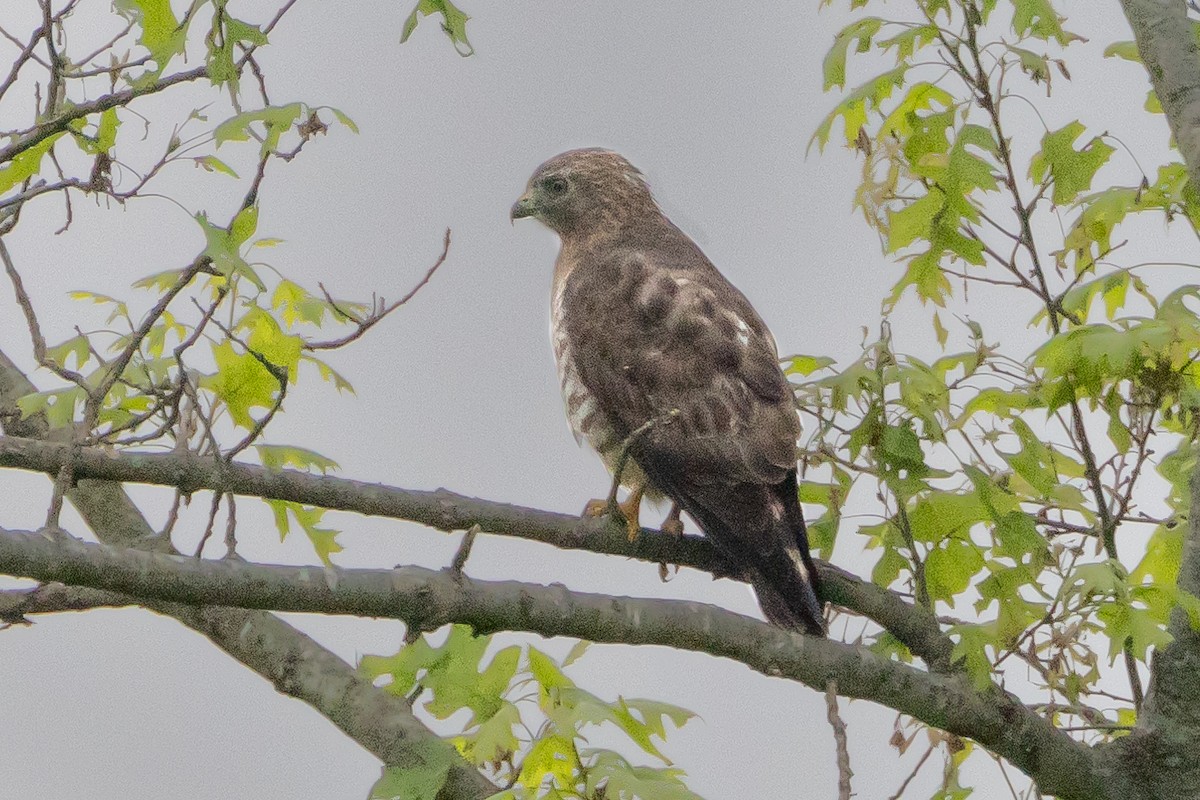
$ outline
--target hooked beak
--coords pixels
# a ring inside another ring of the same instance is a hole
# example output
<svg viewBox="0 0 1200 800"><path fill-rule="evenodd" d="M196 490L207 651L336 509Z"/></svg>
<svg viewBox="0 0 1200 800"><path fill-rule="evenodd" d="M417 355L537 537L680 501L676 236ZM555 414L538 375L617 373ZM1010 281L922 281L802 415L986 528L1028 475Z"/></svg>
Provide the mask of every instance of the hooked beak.
<svg viewBox="0 0 1200 800"><path fill-rule="evenodd" d="M533 200L529 192L525 192L513 205L511 209L510 218L513 222L517 219L532 216L536 213Z"/></svg>

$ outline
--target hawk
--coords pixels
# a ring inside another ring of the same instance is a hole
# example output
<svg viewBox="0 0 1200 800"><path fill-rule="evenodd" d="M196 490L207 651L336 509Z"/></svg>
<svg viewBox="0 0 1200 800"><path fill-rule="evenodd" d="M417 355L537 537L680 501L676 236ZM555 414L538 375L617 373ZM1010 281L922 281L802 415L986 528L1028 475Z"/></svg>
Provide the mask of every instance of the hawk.
<svg viewBox="0 0 1200 800"><path fill-rule="evenodd" d="M750 580L766 616L773 624L819 636L826 631L798 493L795 450L800 428L792 391L780 367L774 338L747 299L714 266L696 244L662 213L641 173L617 152L591 148L564 152L539 166L511 211L511 218L535 217L557 233L562 242L552 278L552 337L566 410L576 438L588 441L631 493L622 510L634 533L641 496L666 496L676 504L667 523L678 530L678 509L686 510L720 552Z"/></svg>

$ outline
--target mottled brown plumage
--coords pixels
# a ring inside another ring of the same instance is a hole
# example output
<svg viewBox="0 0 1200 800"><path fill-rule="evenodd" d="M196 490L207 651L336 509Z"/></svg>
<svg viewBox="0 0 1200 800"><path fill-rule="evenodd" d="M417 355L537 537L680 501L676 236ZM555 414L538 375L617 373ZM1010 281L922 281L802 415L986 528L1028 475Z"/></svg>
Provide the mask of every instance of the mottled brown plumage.
<svg viewBox="0 0 1200 800"><path fill-rule="evenodd" d="M620 155L599 148L564 152L539 167L512 211L513 218L535 216L559 234L562 244L552 283L552 336L566 408L574 432L599 452L611 471L624 442L629 441L630 460L621 479L635 489L665 494L689 513L719 550L748 573L767 617L777 624L821 636L824 626L796 485L795 445L800 429L791 391L781 370L773 337L746 298L718 272L699 248L661 213L641 174Z"/></svg>

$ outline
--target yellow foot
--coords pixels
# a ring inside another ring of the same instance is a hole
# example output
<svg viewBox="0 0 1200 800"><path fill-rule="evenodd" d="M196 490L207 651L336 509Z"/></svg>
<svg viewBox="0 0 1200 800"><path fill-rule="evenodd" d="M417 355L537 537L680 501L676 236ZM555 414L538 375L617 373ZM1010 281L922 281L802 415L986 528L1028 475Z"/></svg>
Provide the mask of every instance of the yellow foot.
<svg viewBox="0 0 1200 800"><path fill-rule="evenodd" d="M611 509L620 515L625 526L629 541L635 541L640 532L639 515L642 492L637 490L622 502L615 503L615 509L610 508L609 500L597 499L589 500L583 511L582 516L594 518L609 515Z"/></svg>
<svg viewBox="0 0 1200 800"><path fill-rule="evenodd" d="M587 502L581 516L591 518L602 517L608 513L608 501L603 499L592 499Z"/></svg>

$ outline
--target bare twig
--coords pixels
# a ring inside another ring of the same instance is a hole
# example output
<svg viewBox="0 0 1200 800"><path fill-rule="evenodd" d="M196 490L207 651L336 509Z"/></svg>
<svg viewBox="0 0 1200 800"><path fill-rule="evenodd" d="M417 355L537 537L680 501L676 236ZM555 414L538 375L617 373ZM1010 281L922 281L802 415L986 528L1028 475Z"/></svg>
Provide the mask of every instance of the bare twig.
<svg viewBox="0 0 1200 800"><path fill-rule="evenodd" d="M482 530L481 525L475 524L465 531L464 535L454 556L451 563L450 568L451 573L458 576L462 575L467 560L469 556L476 537Z"/></svg>
<svg viewBox="0 0 1200 800"><path fill-rule="evenodd" d="M430 280L438 269L446 260L451 242L451 232L449 228L445 232L442 252L418 283L401 299L389 305L385 305L382 299L373 304L372 312L365 318L359 321L349 314L343 314L356 323L357 327L354 332L338 339L319 342L306 342L304 348L311 351L339 348L358 339L372 327L388 315L411 300ZM326 291L325 298L333 307L337 307Z"/></svg>
<svg viewBox="0 0 1200 800"><path fill-rule="evenodd" d="M48 357L46 343L30 299L25 289L21 278L15 267L3 237L0 237L0 257L12 284L17 302L23 312L32 341L35 358L41 366L52 371L61 378L79 386L87 391L86 381L81 374L58 364Z"/></svg>
<svg viewBox="0 0 1200 800"><path fill-rule="evenodd" d="M836 761L839 775L838 784L838 800L848 800L852 797L851 780L853 773L850 767L846 724L839 714L838 707L838 692L836 680L830 680L826 687L825 698L827 710L827 718L833 731L836 749Z"/></svg>
<svg viewBox="0 0 1200 800"><path fill-rule="evenodd" d="M894 794L890 796L889 800L900 800L910 784L930 757L934 751L934 746L930 745L918 761L914 768L904 780L899 788Z"/></svg>
<svg viewBox="0 0 1200 800"><path fill-rule="evenodd" d="M194 552L193 557L198 559L202 557L203 550L207 542L212 536L215 526L215 520L218 513L220 504L222 499L225 495L220 492L215 492L212 497L208 516L205 528Z"/></svg>

